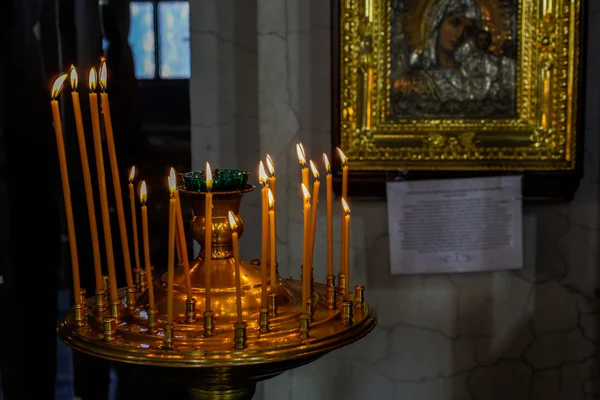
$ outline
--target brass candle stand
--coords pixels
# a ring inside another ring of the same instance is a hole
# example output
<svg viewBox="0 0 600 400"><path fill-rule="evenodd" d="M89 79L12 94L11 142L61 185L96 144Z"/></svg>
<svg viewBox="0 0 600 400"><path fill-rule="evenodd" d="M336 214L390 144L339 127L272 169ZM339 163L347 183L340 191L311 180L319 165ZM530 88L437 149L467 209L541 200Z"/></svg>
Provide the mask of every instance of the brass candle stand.
<svg viewBox="0 0 600 400"><path fill-rule="evenodd" d="M121 304L110 304L104 292L86 299L85 307L73 307L57 325L59 337L75 350L120 363L131 364L146 374L185 385L192 399L252 399L257 382L273 377L285 371L311 362L331 351L349 344L367 335L376 325L375 313L365 301L364 287L358 286L349 299L341 299L333 286L333 277L329 277L326 284L314 283L309 316L306 305L301 304L301 281L279 277L269 287L269 303L267 309L261 305L261 265L256 259L249 263L240 260L243 323L237 321L235 270L232 248L232 234L226 213L231 210L235 215L238 235L242 235L244 227L239 211L242 197L254 189L250 184L241 190L213 193L213 214L211 284L211 318L205 316L205 277L204 248L190 264L193 299L187 299L183 267L176 268L174 283L174 323L168 327L166 315L167 295L166 273L148 283L140 270L135 295L125 288L119 290ZM194 212L189 228L194 239L200 244L204 244L204 193L179 187L181 203L190 202ZM153 284L156 301L155 309L148 309L147 284ZM207 323L212 324L210 335L205 335Z"/></svg>

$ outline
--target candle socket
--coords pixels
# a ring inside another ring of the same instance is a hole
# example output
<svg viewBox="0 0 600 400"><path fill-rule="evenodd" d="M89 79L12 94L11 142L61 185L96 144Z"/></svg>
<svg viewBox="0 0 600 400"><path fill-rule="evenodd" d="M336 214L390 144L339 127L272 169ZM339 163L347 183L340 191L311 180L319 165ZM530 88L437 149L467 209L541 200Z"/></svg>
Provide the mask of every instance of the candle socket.
<svg viewBox="0 0 600 400"><path fill-rule="evenodd" d="M80 303L84 308L87 307L87 292L85 288L81 288L80 291Z"/></svg>
<svg viewBox="0 0 600 400"><path fill-rule="evenodd" d="M79 304L74 306L74 325L78 327L84 326L85 324L85 307L81 304Z"/></svg>
<svg viewBox="0 0 600 400"><path fill-rule="evenodd" d="M116 320L120 319L119 318L119 307L121 303L121 301L119 300L112 300L111 303L111 317L112 317Z"/></svg>
<svg viewBox="0 0 600 400"><path fill-rule="evenodd" d="M364 306L364 286L360 285L356 285L355 287L354 306L356 308L363 308Z"/></svg>
<svg viewBox="0 0 600 400"><path fill-rule="evenodd" d="M339 273L338 276L338 290L337 294L344 300L345 293L346 285L346 277L345 273Z"/></svg>
<svg viewBox="0 0 600 400"><path fill-rule="evenodd" d="M259 332L261 333L265 333L269 332L269 309L265 307L263 307L259 309L260 318L259 316Z"/></svg>
<svg viewBox="0 0 600 400"><path fill-rule="evenodd" d="M214 327L214 312L211 310L207 311L205 311L203 315L204 319L204 331L203 335L206 337L209 337L213 335Z"/></svg>
<svg viewBox="0 0 600 400"><path fill-rule="evenodd" d="M140 280L141 271L144 271L140 268L136 268L133 270L134 286L137 289L135 290L139 290Z"/></svg>
<svg viewBox="0 0 600 400"><path fill-rule="evenodd" d="M152 308L152 309L147 310L148 322L148 330L147 332L151 334L156 332L155 327L155 318L157 313L157 309L156 308Z"/></svg>
<svg viewBox="0 0 600 400"><path fill-rule="evenodd" d="M195 322L196 317L195 304L195 299L193 298L191 299L187 299L186 302L186 313L185 311L186 319L186 323L187 323L191 324Z"/></svg>
<svg viewBox="0 0 600 400"><path fill-rule="evenodd" d="M327 296L326 301L326 305L328 309L332 310L336 308L336 289L332 282L331 281L332 284L327 286L326 289L326 294Z"/></svg>
<svg viewBox="0 0 600 400"><path fill-rule="evenodd" d="M312 299L308 299L305 306L305 311L306 315L308 315L310 321L312 320L313 310L313 303Z"/></svg>
<svg viewBox="0 0 600 400"><path fill-rule="evenodd" d="M164 327L163 348L166 349L171 349L174 347L173 344L173 326L171 325L165 325Z"/></svg>
<svg viewBox="0 0 600 400"><path fill-rule="evenodd" d="M236 323L234 324L235 332L234 341L235 343L234 348L237 349L242 349L246 348L246 341L247 337L246 333L247 323L243 322L241 323Z"/></svg>
<svg viewBox="0 0 600 400"><path fill-rule="evenodd" d="M309 331L310 319L309 315L306 314L302 314L299 316L300 320L300 334L301 338L305 339L309 337Z"/></svg>
<svg viewBox="0 0 600 400"><path fill-rule="evenodd" d="M138 290L141 294L142 293L146 292L148 288L148 283L146 278L146 274L145 270L141 269L139 269L138 274Z"/></svg>
<svg viewBox="0 0 600 400"><path fill-rule="evenodd" d="M114 340L115 339L116 331L116 319L112 317L104 317L103 320L104 336L104 340L109 342Z"/></svg>
<svg viewBox="0 0 600 400"><path fill-rule="evenodd" d="M277 310L276 297L276 293L274 292L270 292L269 295L270 304L271 312L271 316L277 316Z"/></svg>
<svg viewBox="0 0 600 400"><path fill-rule="evenodd" d="M95 291L96 299L96 303L94 307L96 312L99 313L104 313L106 310L107 305L106 292L105 290L97 290Z"/></svg>
<svg viewBox="0 0 600 400"><path fill-rule="evenodd" d="M342 320L345 325L352 325L353 321L353 305L352 301L347 300L342 302Z"/></svg>
<svg viewBox="0 0 600 400"><path fill-rule="evenodd" d="M135 287L130 287L132 288L127 288L126 294L127 304L127 310L131 312L135 310L136 308L136 291Z"/></svg>

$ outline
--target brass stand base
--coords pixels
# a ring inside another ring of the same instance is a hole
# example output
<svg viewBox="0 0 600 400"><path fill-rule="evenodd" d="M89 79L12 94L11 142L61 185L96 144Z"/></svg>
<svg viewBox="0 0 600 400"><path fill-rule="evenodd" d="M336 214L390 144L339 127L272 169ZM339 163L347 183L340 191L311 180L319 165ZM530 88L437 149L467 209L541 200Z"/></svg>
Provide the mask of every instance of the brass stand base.
<svg viewBox="0 0 600 400"><path fill-rule="evenodd" d="M225 390L217 390L190 388L188 390L188 399L191 400L249 400L253 398L257 386L253 384L247 387Z"/></svg>

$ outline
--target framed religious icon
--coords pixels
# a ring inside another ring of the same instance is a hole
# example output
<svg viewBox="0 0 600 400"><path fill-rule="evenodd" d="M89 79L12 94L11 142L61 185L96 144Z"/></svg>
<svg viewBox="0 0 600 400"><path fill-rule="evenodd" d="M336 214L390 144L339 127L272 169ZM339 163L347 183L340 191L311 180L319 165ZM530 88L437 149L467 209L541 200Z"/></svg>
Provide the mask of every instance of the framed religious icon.
<svg viewBox="0 0 600 400"><path fill-rule="evenodd" d="M349 160L350 193L382 192L385 180L516 174L524 174L524 195L528 198L571 198L578 186L581 175L583 91L582 85L585 20L585 1L578 0L340 0L333 2L333 106L334 110L333 146L342 148Z"/></svg>

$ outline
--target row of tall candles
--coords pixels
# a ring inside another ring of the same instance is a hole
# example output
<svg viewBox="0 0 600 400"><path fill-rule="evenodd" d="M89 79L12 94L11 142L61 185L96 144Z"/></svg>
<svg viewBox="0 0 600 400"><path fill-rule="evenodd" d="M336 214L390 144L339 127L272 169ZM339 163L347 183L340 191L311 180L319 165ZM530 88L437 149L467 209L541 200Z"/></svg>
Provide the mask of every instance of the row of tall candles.
<svg viewBox="0 0 600 400"><path fill-rule="evenodd" d="M69 74L72 89L71 93L84 180L93 251L96 290L97 294L104 292L94 200L78 88L78 74L73 66L68 74L63 74L55 80L51 92L52 98L51 102L60 166L72 264L75 305L82 306L76 238L60 112L57 99ZM312 294L312 270L317 210L320 186L319 173L313 161L307 163L303 144L297 144L298 159L302 167L303 216L302 304L306 305ZM95 68L91 67L88 81L91 117L101 210L109 280L109 294L112 304L118 304L119 300L111 232L98 104L96 89L98 81ZM261 256L263 261L262 276L262 307L267 308L267 266L271 265L270 283L273 289L276 281L276 267L277 262L275 206L276 192L276 181L272 158L267 155L266 163L272 176L267 176L263 162L259 162L259 181L262 186L262 243ZM184 270L187 301L193 301L188 258L181 207L175 180L175 173L172 168L168 180L170 193L167 288L167 318L169 326L173 319L173 286L175 253ZM112 174L127 284L128 308L135 307L133 295L135 291L120 182L106 82L107 74L106 64L103 60L100 67L101 109L103 115L109 159ZM349 281L349 232L350 210L346 202L348 173L347 158L341 150L337 149L341 158L342 170L342 210L341 251L338 290L344 299L348 299ZM146 184L142 181L140 187L140 196L143 236L144 267L148 286L149 310L155 308L152 281L152 268L150 260ZM327 173L326 179L327 197L327 271L328 283L333 283L333 243L332 184L331 168L327 155L322 154ZM205 239L205 254L211 255L212 219L212 178L210 165L206 163L206 185L207 189ZM129 190L136 270L141 271L140 263L133 182L136 168L132 166L129 176ZM236 273L237 312L238 322L242 322L237 225L231 212L228 218L232 228ZM211 310L210 269L206 266L205 313ZM309 191L309 163L314 177L312 201Z"/></svg>

